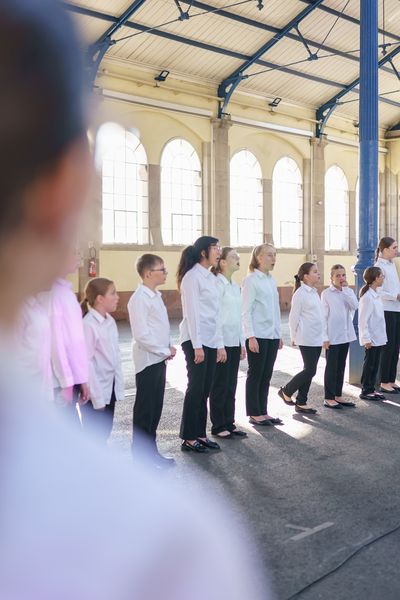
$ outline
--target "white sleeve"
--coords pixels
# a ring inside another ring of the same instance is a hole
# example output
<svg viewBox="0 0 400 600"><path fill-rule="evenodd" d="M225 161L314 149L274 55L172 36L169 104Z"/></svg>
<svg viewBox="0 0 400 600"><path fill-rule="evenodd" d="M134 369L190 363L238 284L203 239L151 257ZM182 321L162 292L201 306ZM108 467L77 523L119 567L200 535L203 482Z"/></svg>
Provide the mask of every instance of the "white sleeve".
<svg viewBox="0 0 400 600"><path fill-rule="evenodd" d="M218 304L217 327L217 348L224 348L223 328L222 311L222 300L225 293L225 286L217 276L216 279L216 290L218 297Z"/></svg>
<svg viewBox="0 0 400 600"><path fill-rule="evenodd" d="M184 277L181 284L181 291L183 298L189 335L194 349L202 348L202 340L200 326L200 317L199 292L198 283L194 276Z"/></svg>
<svg viewBox="0 0 400 600"><path fill-rule="evenodd" d="M252 310L256 295L255 285L254 284L251 277L248 277L244 279L242 287L242 316L243 334L245 339L250 339L248 338L254 337L254 329L252 317Z"/></svg>
<svg viewBox="0 0 400 600"><path fill-rule="evenodd" d="M371 302L368 297L363 297L360 302L359 307L358 323L359 329L359 338L360 344L364 346L366 344L371 342L371 334L369 328L369 321L372 311L373 306Z"/></svg>
<svg viewBox="0 0 400 600"><path fill-rule="evenodd" d="M51 360L54 377L55 377L60 387L63 389L73 386L74 382L74 377L69 362L68 353L64 336L64 330L63 315L57 308L53 298L51 300L51 313L50 317L51 331Z"/></svg>
<svg viewBox="0 0 400 600"><path fill-rule="evenodd" d="M148 304L143 296L136 293L128 304L128 313L134 339L142 349L150 353L154 354L162 359L168 358L170 355L170 347L161 347L156 342L153 332L149 329L147 316L149 311L149 307Z"/></svg>
<svg viewBox="0 0 400 600"><path fill-rule="evenodd" d="M351 288L347 287L344 287L342 291L345 302L349 309L354 312L358 307L358 301L356 296L354 292Z"/></svg>
<svg viewBox="0 0 400 600"><path fill-rule="evenodd" d="M302 294L294 293L291 303L291 307L289 315L289 325L291 340L296 343L296 336L299 324L303 301Z"/></svg>
<svg viewBox="0 0 400 600"><path fill-rule="evenodd" d="M329 317L330 311L330 307L327 299L327 295L324 290L321 295L321 299L323 316L323 340L325 341L329 341L328 326Z"/></svg>
<svg viewBox="0 0 400 600"><path fill-rule="evenodd" d="M85 340L88 362L89 372L88 383L90 395L90 398L95 409L105 408L104 395L95 370L94 361L98 337L96 333L95 329L87 318L83 318L83 328Z"/></svg>
<svg viewBox="0 0 400 600"><path fill-rule="evenodd" d="M117 402L124 399L125 395L125 386L123 374L122 370L122 366L120 350L119 345L119 339L117 326L113 318L114 323L113 332L114 338L114 342L117 352L117 363L115 369L115 379L114 390Z"/></svg>

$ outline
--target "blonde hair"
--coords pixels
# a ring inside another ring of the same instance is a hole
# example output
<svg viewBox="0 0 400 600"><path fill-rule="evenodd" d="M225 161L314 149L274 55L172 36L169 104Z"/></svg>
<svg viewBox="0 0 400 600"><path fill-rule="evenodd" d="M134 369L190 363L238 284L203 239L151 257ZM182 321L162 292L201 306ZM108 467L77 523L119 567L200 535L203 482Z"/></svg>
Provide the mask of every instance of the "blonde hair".
<svg viewBox="0 0 400 600"><path fill-rule="evenodd" d="M226 260L228 255L234 248L225 246L221 250L221 252L219 260L216 266L211 267L211 272L215 275L217 275L222 272L220 261L222 260Z"/></svg>
<svg viewBox="0 0 400 600"><path fill-rule="evenodd" d="M106 278L97 277L99 278L94 278L88 281L85 287L84 292L84 298L81 303L82 315L83 317L89 312L89 307L93 308L95 304L95 301L98 295L104 296L107 292L110 286L114 284L114 282Z"/></svg>
<svg viewBox="0 0 400 600"><path fill-rule="evenodd" d="M251 272L255 271L254 270L259 268L258 256L261 254L262 250L266 247L270 247L275 249L275 246L271 243L267 242L262 244L261 244L253 248L249 264L248 269Z"/></svg>

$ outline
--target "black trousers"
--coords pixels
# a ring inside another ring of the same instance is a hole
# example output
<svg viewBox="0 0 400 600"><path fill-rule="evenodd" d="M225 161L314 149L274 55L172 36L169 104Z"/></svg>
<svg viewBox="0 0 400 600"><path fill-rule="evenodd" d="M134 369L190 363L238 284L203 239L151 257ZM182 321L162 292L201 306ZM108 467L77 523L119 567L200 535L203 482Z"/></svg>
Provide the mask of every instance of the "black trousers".
<svg viewBox="0 0 400 600"><path fill-rule="evenodd" d="M316 372L319 358L321 353L322 347L304 346L299 346L299 347L303 360L304 367L302 371L297 374L284 386L283 390L286 395L291 397L297 390L296 404L303 405L307 403L309 389L313 378Z"/></svg>
<svg viewBox="0 0 400 600"><path fill-rule="evenodd" d="M381 383L395 382L397 373L397 367L400 345L400 312L389 311L385 311L386 332L388 340L386 345L382 347L381 357L380 358L380 379Z"/></svg>
<svg viewBox="0 0 400 600"><path fill-rule="evenodd" d="M194 350L190 340L182 343L182 348L185 355L187 371L188 381L187 389L185 394L180 431L180 437L184 440L192 440L206 437L207 411L207 402L214 377L216 366L216 359L217 351L216 349L203 346L205 357L204 362L197 364L194 363Z"/></svg>
<svg viewBox="0 0 400 600"><path fill-rule="evenodd" d="M329 349L326 352L326 365L324 377L325 399L329 400L333 400L337 397L341 397L342 393L346 363L349 347L349 343L330 345Z"/></svg>
<svg viewBox="0 0 400 600"><path fill-rule="evenodd" d="M227 361L224 363L217 363L210 393L210 414L212 425L212 433L216 434L225 430L232 431L235 429L234 421L235 407L235 397L237 385L237 379L240 361L241 346L236 347L225 347L227 355Z"/></svg>
<svg viewBox="0 0 400 600"><path fill-rule="evenodd" d="M166 364L164 360L159 363L153 364L136 374L136 395L133 413L133 437L132 448L141 451L153 453L157 451L156 440L156 434L162 412L165 388L166 376Z"/></svg>
<svg viewBox="0 0 400 600"><path fill-rule="evenodd" d="M246 383L246 414L249 416L259 416L267 414L268 393L274 365L279 347L280 339L272 339L256 338L259 345L259 353L250 352L248 340L246 340L246 344L248 363L248 367Z"/></svg>
<svg viewBox="0 0 400 600"><path fill-rule="evenodd" d="M383 346L374 346L369 349L365 349L365 352L361 379L362 389L362 394L372 394L375 390L375 386L379 368L380 360L382 352Z"/></svg>
<svg viewBox="0 0 400 600"><path fill-rule="evenodd" d="M85 404L80 407L83 430L93 436L98 441L105 445L112 431L115 407L116 399L115 394L113 389L110 403L106 406L104 410L96 410L90 400Z"/></svg>

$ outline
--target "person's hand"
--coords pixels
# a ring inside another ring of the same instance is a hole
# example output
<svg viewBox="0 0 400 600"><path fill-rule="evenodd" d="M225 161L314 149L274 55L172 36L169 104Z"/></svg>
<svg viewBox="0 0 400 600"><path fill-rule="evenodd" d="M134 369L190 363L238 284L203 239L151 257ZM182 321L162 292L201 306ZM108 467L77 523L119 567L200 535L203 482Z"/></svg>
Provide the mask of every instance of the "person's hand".
<svg viewBox="0 0 400 600"><path fill-rule="evenodd" d="M87 383L84 383L80 384L80 388L81 388L78 400L79 404L82 405L86 404L90 398L90 393L89 388Z"/></svg>
<svg viewBox="0 0 400 600"><path fill-rule="evenodd" d="M330 345L330 342L328 341L324 341L323 343L323 347L325 350L329 349Z"/></svg>
<svg viewBox="0 0 400 600"><path fill-rule="evenodd" d="M344 287L348 287L348 283L346 279L345 278L342 282L341 286L342 288Z"/></svg>
<svg viewBox="0 0 400 600"><path fill-rule="evenodd" d="M372 347L372 343L370 342L369 342L364 345L364 346L366 350L370 349Z"/></svg>
<svg viewBox="0 0 400 600"><path fill-rule="evenodd" d="M95 408L96 411L105 411L105 407L101 407L99 408Z"/></svg>
<svg viewBox="0 0 400 600"><path fill-rule="evenodd" d="M246 350L244 346L241 346L240 355L240 360L244 360L246 357Z"/></svg>
<svg viewBox="0 0 400 600"><path fill-rule="evenodd" d="M280 338L278 348L280 351L283 347L284 346L282 338L281 340Z"/></svg>
<svg viewBox="0 0 400 600"><path fill-rule="evenodd" d="M170 353L171 353L169 357L165 360L172 360L176 355L177 350L176 349L174 346L170 346Z"/></svg>
<svg viewBox="0 0 400 600"><path fill-rule="evenodd" d="M60 394L62 402L65 405L72 404L73 400L73 386L69 386L71 387L64 388L62 389Z"/></svg>
<svg viewBox="0 0 400 600"><path fill-rule="evenodd" d="M225 348L218 348L217 351L217 357L216 362L219 363L225 363L227 360L227 354Z"/></svg>
<svg viewBox="0 0 400 600"><path fill-rule="evenodd" d="M292 347L296 347L296 345L295 341L292 340L291 345Z"/></svg>
<svg viewBox="0 0 400 600"><path fill-rule="evenodd" d="M194 351L194 363L197 364L204 362L205 358L204 352L203 348L195 348Z"/></svg>
<svg viewBox="0 0 400 600"><path fill-rule="evenodd" d="M257 339L254 337L250 337L248 341L249 349L251 352L255 353L259 353L259 345Z"/></svg>

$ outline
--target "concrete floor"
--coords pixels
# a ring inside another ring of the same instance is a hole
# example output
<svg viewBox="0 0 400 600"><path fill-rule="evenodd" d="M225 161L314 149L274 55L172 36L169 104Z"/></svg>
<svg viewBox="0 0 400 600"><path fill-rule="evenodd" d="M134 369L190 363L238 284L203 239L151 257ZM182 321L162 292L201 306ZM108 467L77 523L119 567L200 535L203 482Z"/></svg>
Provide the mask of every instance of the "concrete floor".
<svg viewBox="0 0 400 600"><path fill-rule="evenodd" d="M287 317L283 317L285 345L276 362L270 394L270 414L283 418L283 426L254 429L247 421L244 405L245 361L241 364L238 382L236 422L248 432L248 438L222 441L222 452L199 455L181 453L178 435L186 375L183 354L179 348L176 359L168 365L164 411L159 429L159 449L175 457L177 463L173 476L183 481L189 475L204 479L221 499L233 502L238 520L247 522L249 536L256 541L263 563L268 570L277 599L300 598L306 600L322 599L349 600L398 600L400 596L400 580L397 573L400 538L399 428L400 424L400 395L393 395L380 404L358 400L359 389L345 384L344 394L358 401L355 409L330 410L322 406L324 359L320 358L319 369L312 386L309 404L318 409L318 414L311 417L300 416L282 402L276 392L301 366L300 352L288 345ZM127 398L118 405L110 446L129 453L132 413L135 392L131 353L130 329L126 323L119 323ZM177 340L177 324L173 324L173 337Z"/></svg>

